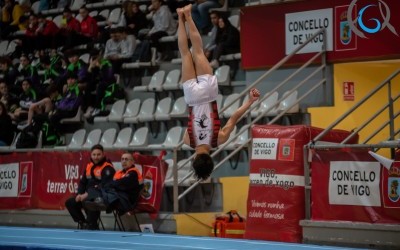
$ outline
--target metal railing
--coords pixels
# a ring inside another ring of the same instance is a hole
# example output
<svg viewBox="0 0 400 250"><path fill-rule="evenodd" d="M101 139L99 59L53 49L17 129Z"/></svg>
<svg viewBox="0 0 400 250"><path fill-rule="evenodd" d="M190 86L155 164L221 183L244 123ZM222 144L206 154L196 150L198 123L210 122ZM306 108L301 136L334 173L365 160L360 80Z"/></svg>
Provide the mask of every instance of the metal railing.
<svg viewBox="0 0 400 250"><path fill-rule="evenodd" d="M400 105L400 92L393 95L392 82L398 75L399 77L398 81L400 82L400 69L394 72L384 80L357 103L346 112L334 121L303 148L304 167L305 187L305 199L306 219L311 219L311 187L310 166L309 157L310 149L332 149L355 148L368 148L376 150L383 148L391 148L391 157L394 158L394 149L400 147L400 142L395 141L395 136L400 134L400 125L396 130L395 125L395 120L400 114L400 110L395 111L394 104ZM332 130L364 104L373 97L377 95L379 91L384 89L386 86L388 95L387 102L363 122L355 129L342 141L336 145L332 145L331 143L325 143L321 142L318 146L316 143L321 141ZM350 140L378 118L379 114L381 116L386 109L388 113L388 120L382 122L382 124L373 131L359 144L347 144ZM389 129L389 137L385 139L393 143L377 143L367 144L387 126Z"/></svg>

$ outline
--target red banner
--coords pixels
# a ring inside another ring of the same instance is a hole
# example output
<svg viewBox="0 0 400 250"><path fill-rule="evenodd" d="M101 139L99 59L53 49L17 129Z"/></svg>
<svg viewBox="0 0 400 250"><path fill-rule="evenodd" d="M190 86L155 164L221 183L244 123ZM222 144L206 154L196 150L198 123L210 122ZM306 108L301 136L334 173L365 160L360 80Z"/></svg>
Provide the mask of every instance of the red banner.
<svg viewBox="0 0 400 250"><path fill-rule="evenodd" d="M76 193L81 175L86 165L90 158L90 152L75 152L67 153L61 152L43 153L39 152L27 153L15 153L8 155L4 155L0 157L0 209L30 209L34 208L58 210L64 209L65 200ZM142 211L151 212L153 213L158 211L160 206L162 190L167 166L165 162L154 156L148 156L135 154L135 163L141 166L147 182L152 184L148 190L149 197L146 200L146 206L141 206ZM120 159L122 152L115 151L106 153L107 158L111 160L117 169L120 164Z"/></svg>
<svg viewBox="0 0 400 250"><path fill-rule="evenodd" d="M144 188L140 196L137 208L141 211L145 211L151 213L156 213L159 209L161 202L162 193L163 189L166 172L168 167L165 161L161 161L160 159L163 155L163 153L158 157L138 154L134 154L134 158L136 163L142 165L143 170L142 173L144 181Z"/></svg>
<svg viewBox="0 0 400 250"><path fill-rule="evenodd" d="M323 130L311 127L301 126L254 126L252 130L253 141L252 142L252 155L250 165L250 186L248 195L247 210L248 211L246 227L245 238L250 239L272 240L276 241L297 242L301 242L302 238L302 232L299 221L305 217L304 204L304 177L303 154L303 146ZM334 131L323 138L326 141L337 142L342 140L350 134L345 131ZM350 143L356 143L359 137L355 137Z"/></svg>
<svg viewBox="0 0 400 250"><path fill-rule="evenodd" d="M35 185L33 185L33 174L37 169L35 161L36 157L32 153L24 154L24 157L19 158L19 154L14 153L10 155L2 155L0 158L0 205L0 209L16 208L27 209L34 207L34 202L33 195L35 192Z"/></svg>
<svg viewBox="0 0 400 250"><path fill-rule="evenodd" d="M270 4L245 7L241 9L241 31L242 65L244 69L252 69L270 67L274 65L287 55L306 41L312 35L322 28L327 29L327 59L328 63L371 60L394 59L400 57L400 17L397 13L400 8L400 1L392 0L309 0L307 1L294 1L277 4ZM304 63L314 55L313 51L320 51L324 41L322 35L317 37L290 60L285 65L291 65ZM351 24L347 12L351 12Z"/></svg>
<svg viewBox="0 0 400 250"><path fill-rule="evenodd" d="M314 156L312 162L312 219L317 220L335 220L374 223L400 223L400 202L399 200L400 188L398 184L400 180L400 165L396 161L390 170L383 167L374 158L369 155L367 150L359 150L351 152L338 151L317 151Z"/></svg>

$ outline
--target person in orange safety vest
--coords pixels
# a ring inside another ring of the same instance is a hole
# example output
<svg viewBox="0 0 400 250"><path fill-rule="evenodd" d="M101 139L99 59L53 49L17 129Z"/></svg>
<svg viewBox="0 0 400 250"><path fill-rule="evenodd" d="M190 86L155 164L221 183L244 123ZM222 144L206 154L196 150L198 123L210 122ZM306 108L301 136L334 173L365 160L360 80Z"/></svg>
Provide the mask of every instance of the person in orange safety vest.
<svg viewBox="0 0 400 250"><path fill-rule="evenodd" d="M89 209L94 210L108 210L116 209L121 215L132 210L136 204L138 198L141 190L143 186L143 177L141 172L142 171L135 167L133 155L129 153L124 153L121 157L122 170L117 171L114 176L113 181L107 184L102 190L102 197L97 199L93 202L87 202L86 205Z"/></svg>
<svg viewBox="0 0 400 250"><path fill-rule="evenodd" d="M78 223L80 228L83 229L98 230L99 228L98 222L100 215L100 211L93 211L86 209L83 203L87 201L92 201L101 195L101 188L106 186L109 183L113 181L113 177L115 173L115 170L112 164L105 156L103 146L98 144L91 147L91 159L84 170L78 187L78 191L77 195L70 198L64 203L74 221ZM83 208L87 216L86 219L82 211Z"/></svg>

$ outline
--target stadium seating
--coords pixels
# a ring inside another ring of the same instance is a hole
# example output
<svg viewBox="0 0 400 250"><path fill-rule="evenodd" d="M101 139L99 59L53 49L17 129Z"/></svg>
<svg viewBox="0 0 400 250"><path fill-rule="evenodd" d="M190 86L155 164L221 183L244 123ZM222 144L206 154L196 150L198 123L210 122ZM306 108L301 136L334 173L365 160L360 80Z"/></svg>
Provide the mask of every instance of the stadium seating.
<svg viewBox="0 0 400 250"><path fill-rule="evenodd" d="M142 127L138 129L137 129L134 134L132 138L132 140L129 144L129 147L134 148L142 148L147 146L148 144L148 137L149 129L146 127Z"/></svg>
<svg viewBox="0 0 400 250"><path fill-rule="evenodd" d="M240 101L239 94L235 93L233 93L226 98L224 102L224 107L222 108L228 107L226 106L231 105L223 112L224 113L219 115L225 118L230 118L233 114L239 107L240 105ZM231 103L236 99L237 99L232 105Z"/></svg>
<svg viewBox="0 0 400 250"><path fill-rule="evenodd" d="M113 148L113 144L114 144L116 138L117 132L115 128L110 128L103 132L101 139L100 138L100 143L105 149L109 149Z"/></svg>
<svg viewBox="0 0 400 250"><path fill-rule="evenodd" d="M184 128L180 126L175 126L177 127L174 127L169 130L163 143L159 144L151 144L147 146L155 150L157 149L170 148L176 147L178 144L182 139Z"/></svg>
<svg viewBox="0 0 400 250"><path fill-rule="evenodd" d="M184 99L184 97L179 97L175 102L169 116L171 117L169 118L184 118L188 117L188 107Z"/></svg>
<svg viewBox="0 0 400 250"><path fill-rule="evenodd" d="M170 97L167 97L161 100L160 100L157 106L156 111L154 115L154 120L159 121L165 121L170 120L170 116L171 106L172 101Z"/></svg>
<svg viewBox="0 0 400 250"><path fill-rule="evenodd" d="M124 118L124 123L137 123L141 120L139 119L145 119L149 117L153 117L153 115L155 107L155 99L153 98L147 98L142 104L140 108L140 110L137 116L132 117L128 117Z"/></svg>
<svg viewBox="0 0 400 250"><path fill-rule="evenodd" d="M215 74L217 78L219 86L230 86L231 82L230 73L230 66L227 65L223 65L216 69Z"/></svg>
<svg viewBox="0 0 400 250"><path fill-rule="evenodd" d="M113 148L124 148L128 147L129 144L131 140L132 134L132 129L131 127L127 127L125 128L124 128L119 132L115 142L113 145Z"/></svg>
<svg viewBox="0 0 400 250"><path fill-rule="evenodd" d="M101 129L95 129L91 131L90 131L87 137L86 142L82 145L82 149L86 150L90 150L91 147L99 143L101 138L101 133L102 135Z"/></svg>
<svg viewBox="0 0 400 250"><path fill-rule="evenodd" d="M181 70L179 69L176 69L172 70L168 73L166 78L164 84L162 84L162 89L166 91L172 91L180 89L181 86L180 85L179 80L180 82Z"/></svg>
<svg viewBox="0 0 400 250"><path fill-rule="evenodd" d="M60 122L62 124L66 124L81 123L82 121L82 117L83 113L82 108L83 107L79 106L77 111L74 117L66 118L61 119Z"/></svg>
<svg viewBox="0 0 400 250"><path fill-rule="evenodd" d="M280 102L278 107L277 110L278 112L283 111L288 108L291 107L290 109L285 112L287 113L295 113L299 112L299 104L293 105L295 104L297 100L298 92L296 91L292 92L289 96L289 91L286 91L283 95L284 99ZM295 105L292 107L290 106Z"/></svg>
<svg viewBox="0 0 400 250"><path fill-rule="evenodd" d="M70 142L66 148L69 149L81 149L84 142L85 142L86 134L86 130L84 129L80 129L76 131L75 131L72 137Z"/></svg>
<svg viewBox="0 0 400 250"><path fill-rule="evenodd" d="M128 104L122 118L125 120L125 118L130 118L137 116L139 112L141 103L140 99L132 99Z"/></svg>
<svg viewBox="0 0 400 250"><path fill-rule="evenodd" d="M108 116L104 116L94 117L94 122L122 122L123 120L123 116L125 108L126 102L125 100L118 100L113 104L109 115Z"/></svg>
<svg viewBox="0 0 400 250"><path fill-rule="evenodd" d="M278 99L278 92L274 91L276 92L273 93L266 99L260 103L259 107L251 111L251 115L254 119L256 117L265 111L269 109L271 109L264 115L267 116L274 116L277 114L276 107ZM248 95L246 100L247 101L248 99Z"/></svg>
<svg viewBox="0 0 400 250"><path fill-rule="evenodd" d="M142 91L162 91L162 85L164 81L165 73L165 71L164 70L160 70L153 74L153 75L148 86L137 86L133 88L133 91L139 92Z"/></svg>

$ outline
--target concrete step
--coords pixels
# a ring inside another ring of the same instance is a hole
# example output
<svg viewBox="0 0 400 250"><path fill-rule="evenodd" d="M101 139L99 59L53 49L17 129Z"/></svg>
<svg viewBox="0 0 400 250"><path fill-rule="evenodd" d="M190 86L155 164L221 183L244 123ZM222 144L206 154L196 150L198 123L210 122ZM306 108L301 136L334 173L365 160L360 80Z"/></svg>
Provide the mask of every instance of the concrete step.
<svg viewBox="0 0 400 250"><path fill-rule="evenodd" d="M72 229L77 228L77 224L71 218L67 210L51 210L32 209L28 210L0 210L0 225L7 226L37 227L46 228L68 228ZM176 227L176 223L172 213L159 213L156 219L152 219L147 213L138 213L137 217L140 224L152 224L154 231L158 233L164 233L175 234L177 230ZM113 214L107 214L102 211L101 217L105 230L114 230L114 218ZM124 215L122 218L125 227L127 231L139 231L135 222L133 216Z"/></svg>

